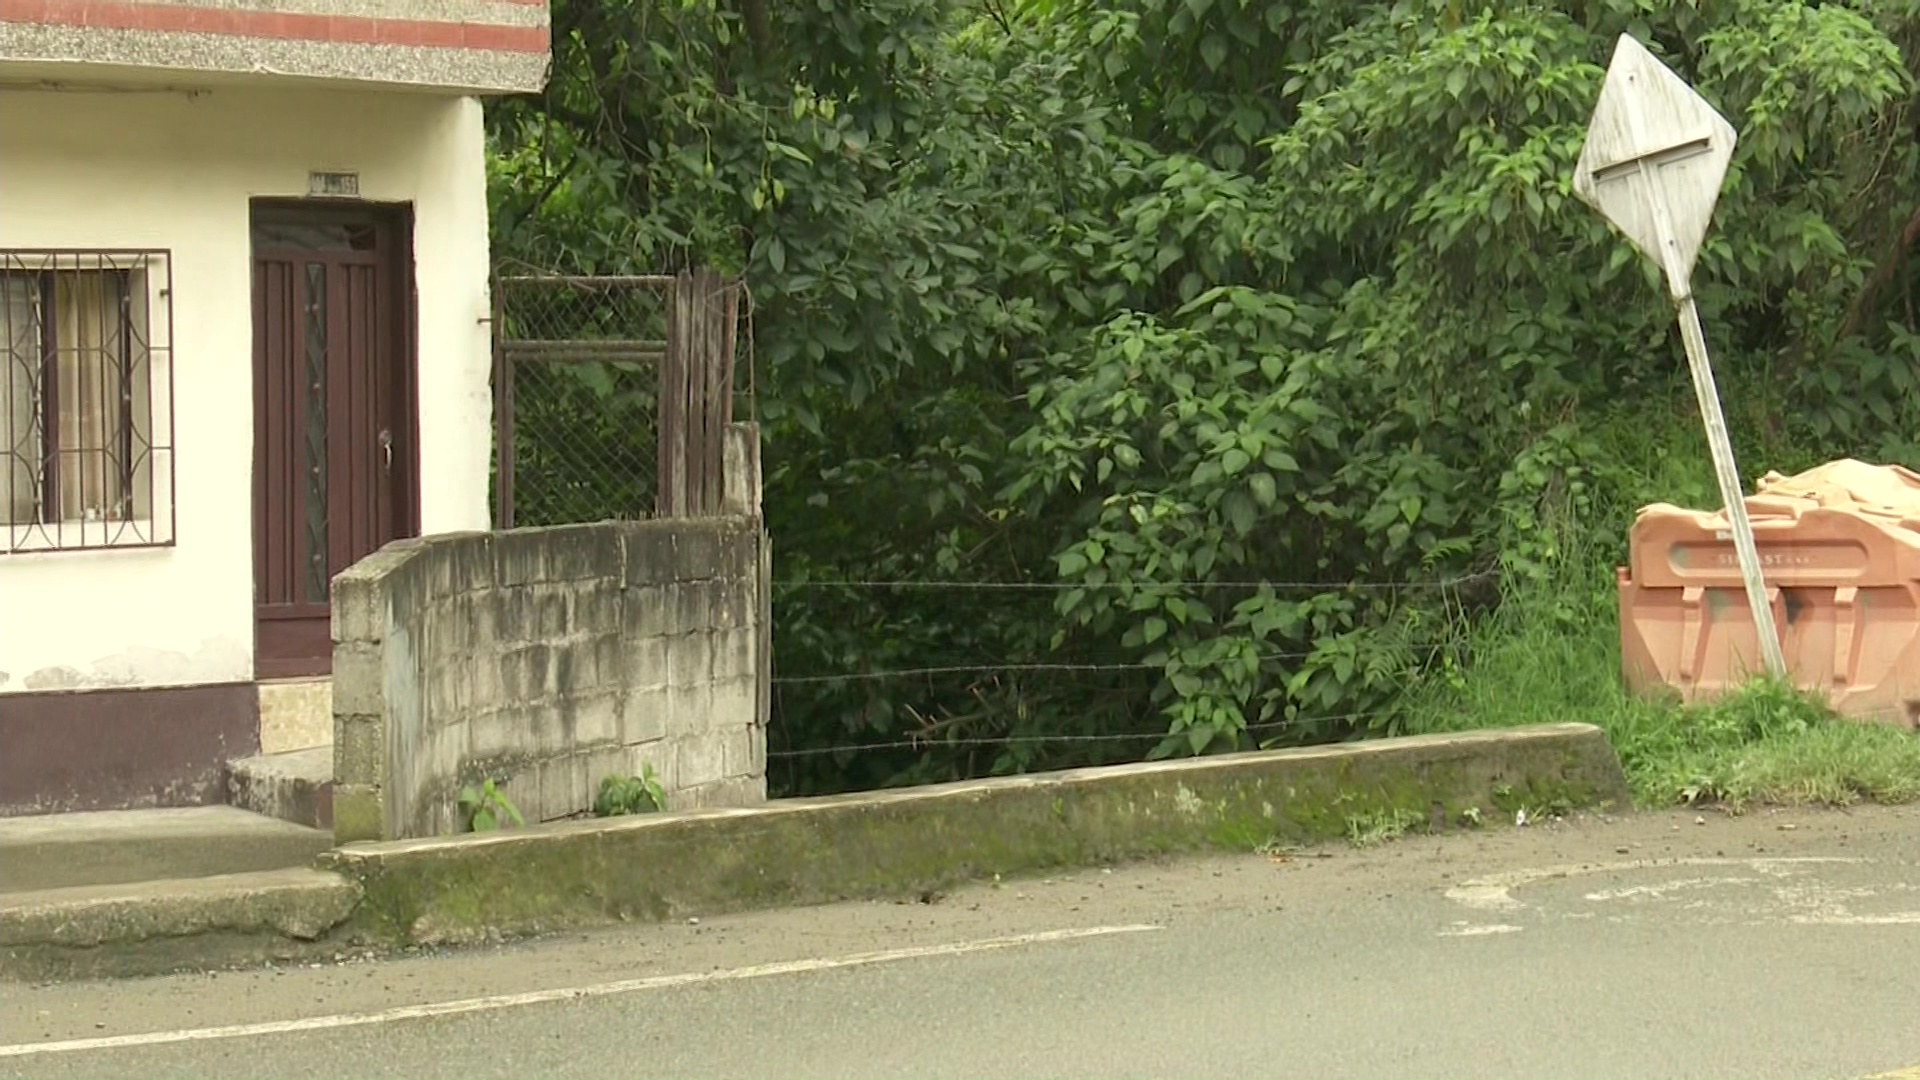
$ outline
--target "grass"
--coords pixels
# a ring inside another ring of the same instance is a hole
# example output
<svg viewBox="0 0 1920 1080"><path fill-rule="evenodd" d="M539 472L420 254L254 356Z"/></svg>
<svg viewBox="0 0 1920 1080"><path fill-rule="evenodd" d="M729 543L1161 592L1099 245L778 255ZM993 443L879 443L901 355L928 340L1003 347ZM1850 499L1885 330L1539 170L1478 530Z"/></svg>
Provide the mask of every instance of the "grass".
<svg viewBox="0 0 1920 1080"><path fill-rule="evenodd" d="M1622 558L1633 507L1654 501L1711 506L1711 479L1704 453L1673 452L1655 446L1614 479L1613 505L1592 516L1606 523L1602 536L1570 524L1560 531L1562 557L1542 580L1508 595L1496 612L1465 630L1468 667L1411 693L1402 730L1411 733L1577 720L1603 727L1620 756L1637 801L1652 806L1696 802L1848 805L1859 801L1898 802L1920 799L1920 735L1890 726L1840 719L1818 701L1785 685L1759 679L1708 704L1684 707L1675 700L1647 700L1630 695L1622 685L1613 567Z"/></svg>
<svg viewBox="0 0 1920 1080"><path fill-rule="evenodd" d="M1920 736L1885 725L1848 721L1834 716L1823 704L1787 685L1758 679L1711 703L1685 707L1672 700L1634 698L1623 689L1618 673L1618 645L1611 626L1566 633L1539 624L1515 628L1511 616L1474 635L1481 640L1471 678L1424 703L1409 730L1454 730L1576 720L1593 723L1605 730L1619 755L1636 799L1644 805L1708 802L1847 805L1858 801L1899 802L1920 799Z"/></svg>
<svg viewBox="0 0 1920 1080"><path fill-rule="evenodd" d="M1398 838L1427 820L1424 816L1400 809L1394 809L1349 816L1345 821L1347 840L1356 847L1370 847Z"/></svg>

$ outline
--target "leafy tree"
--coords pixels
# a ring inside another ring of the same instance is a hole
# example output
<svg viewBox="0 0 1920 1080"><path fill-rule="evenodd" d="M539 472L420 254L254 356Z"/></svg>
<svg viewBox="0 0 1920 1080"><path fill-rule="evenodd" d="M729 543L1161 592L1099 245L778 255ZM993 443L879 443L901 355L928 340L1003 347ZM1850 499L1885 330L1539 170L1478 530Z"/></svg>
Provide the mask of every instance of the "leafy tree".
<svg viewBox="0 0 1920 1080"><path fill-rule="evenodd" d="M492 110L497 247L524 263L591 273L666 268L697 260L744 271L753 291L756 406L768 432L768 517L777 542L776 649L782 676L834 676L780 688L775 749L915 741L915 746L798 757L774 779L796 791L877 785L1081 762L1345 737L1391 727L1409 685L1469 667L1459 626L1528 582L1561 570L1576 532L1622 541L1623 458L1608 440L1626 415L1665 429L1693 422L1671 316L1649 268L1569 193L1568 179L1614 38L1635 33L1731 118L1743 134L1696 278L1741 446L1787 447L1783 468L1849 453L1916 461L1920 414L1911 248L1920 235L1912 66L1920 13L1910 1L1602 0L1471 5L1458 0L883 1L772 5L749 0L559 0L554 84L546 96ZM874 671L1000 664L1054 667L867 679Z"/></svg>

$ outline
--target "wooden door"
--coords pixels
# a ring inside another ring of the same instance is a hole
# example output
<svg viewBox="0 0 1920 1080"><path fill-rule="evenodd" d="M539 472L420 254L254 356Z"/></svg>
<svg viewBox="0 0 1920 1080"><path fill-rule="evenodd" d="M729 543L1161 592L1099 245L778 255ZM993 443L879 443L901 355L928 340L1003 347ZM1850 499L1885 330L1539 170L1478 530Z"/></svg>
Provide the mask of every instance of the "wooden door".
<svg viewBox="0 0 1920 1080"><path fill-rule="evenodd" d="M413 440L410 258L405 257L407 214L384 208L255 204L252 225L254 292L256 674L262 678L326 674L331 660L329 585L333 576L388 541L417 532Z"/></svg>

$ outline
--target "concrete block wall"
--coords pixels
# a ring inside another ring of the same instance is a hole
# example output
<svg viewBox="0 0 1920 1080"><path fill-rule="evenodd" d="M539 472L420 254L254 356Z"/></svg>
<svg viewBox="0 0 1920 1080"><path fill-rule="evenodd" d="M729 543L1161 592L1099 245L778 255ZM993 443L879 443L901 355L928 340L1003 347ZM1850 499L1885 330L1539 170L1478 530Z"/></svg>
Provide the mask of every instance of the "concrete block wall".
<svg viewBox="0 0 1920 1080"><path fill-rule="evenodd" d="M650 765L674 808L753 805L764 801L769 661L765 543L755 493L729 499L726 517L595 524L444 535L394 542L335 578L333 589L334 826L336 841L410 838L450 833L464 827L457 803L461 786L493 776L531 824L587 814L603 776L637 774Z"/></svg>

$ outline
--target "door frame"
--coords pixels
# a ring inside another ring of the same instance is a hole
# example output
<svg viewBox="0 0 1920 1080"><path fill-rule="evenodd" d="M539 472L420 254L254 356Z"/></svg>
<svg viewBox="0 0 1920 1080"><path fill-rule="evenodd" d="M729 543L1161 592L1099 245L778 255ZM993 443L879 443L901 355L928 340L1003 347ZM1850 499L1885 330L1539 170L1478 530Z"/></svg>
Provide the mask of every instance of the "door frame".
<svg viewBox="0 0 1920 1080"><path fill-rule="evenodd" d="M401 307L394 317L396 358L401 370L391 389L397 396L393 406L402 442L396 464L400 464L399 491L394 501L395 534L402 538L421 534L421 459L419 409L419 305L414 243L415 208L413 203L313 197L256 197L249 199L248 217L249 313L254 318L255 226L264 220L365 224L377 226L391 239L381 263L393 283L389 300ZM256 680L325 676L331 673L331 658L262 660L259 647L260 608L257 563L249 562L253 583L254 669ZM260 401L261 360L250 336L249 374L255 384L252 399L250 472L259 469L258 440L264 418ZM252 541L257 552L264 543L260 510L261 490L258 483L250 485L250 514L254 522Z"/></svg>

